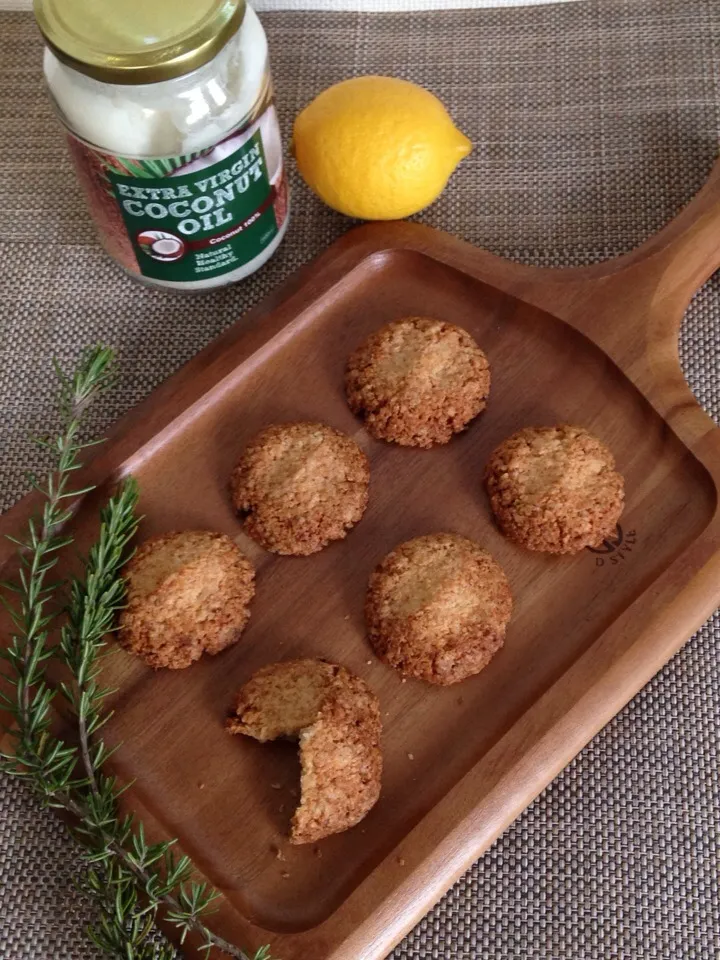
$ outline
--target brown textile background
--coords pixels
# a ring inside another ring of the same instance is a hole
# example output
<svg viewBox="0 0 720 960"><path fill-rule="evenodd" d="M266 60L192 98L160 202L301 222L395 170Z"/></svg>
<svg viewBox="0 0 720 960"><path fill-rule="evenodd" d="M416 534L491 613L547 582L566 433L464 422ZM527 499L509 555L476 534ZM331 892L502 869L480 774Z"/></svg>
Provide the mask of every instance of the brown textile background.
<svg viewBox="0 0 720 960"><path fill-rule="evenodd" d="M549 265L588 262L619 254L661 227L701 185L717 152L720 123L720 7L717 0L589 0L547 7L404 14L273 13L265 16L286 133L292 117L320 88L352 74L377 72L405 76L435 90L477 146L439 202L420 218L509 257ZM653 682L613 721L456 886L393 954L394 960L714 960L720 959L720 619L709 623ZM24 469L43 465L25 437L49 426L54 388L49 373L51 356L70 362L82 345L100 338L119 346L123 375L117 389L95 409L93 428L98 433L302 263L346 230L348 222L322 207L295 181L291 229L279 253L263 271L243 285L190 299L145 289L118 272L97 247L40 80L40 45L27 14L3 14L0 25L0 508L10 505L24 490ZM89 908L70 885L77 868L76 851L53 814L45 813L18 783L0 780L0 959L14 960L96 960L81 931ZM720 284L717 277L695 298L682 334L682 353L688 378L707 410L720 417Z"/></svg>

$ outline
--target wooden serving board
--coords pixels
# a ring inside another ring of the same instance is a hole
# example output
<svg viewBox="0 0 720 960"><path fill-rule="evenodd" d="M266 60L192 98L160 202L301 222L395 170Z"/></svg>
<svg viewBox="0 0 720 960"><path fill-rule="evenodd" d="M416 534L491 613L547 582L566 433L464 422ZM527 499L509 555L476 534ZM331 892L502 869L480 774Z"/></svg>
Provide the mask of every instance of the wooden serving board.
<svg viewBox="0 0 720 960"><path fill-rule="evenodd" d="M257 566L257 592L249 628L234 648L183 671L154 673L122 651L108 662L109 679L119 687L108 738L122 745L113 762L120 777L136 779L128 801L159 836L176 835L202 875L225 894L212 926L249 951L267 942L280 960L379 960L618 710L644 685L716 607L720 599L720 432L692 398L678 363L678 330L690 297L720 263L720 163L702 194L659 235L626 257L594 267L550 272L506 262L443 233L408 223L366 226L352 231L210 346L122 421L86 474L101 490L86 498L73 525L81 544L95 534L97 500L120 475L133 473L141 484L142 536L173 529L210 527L235 537ZM364 676L382 700L385 771L381 801L359 827L314 846L291 848L284 838L298 792L296 749L287 743L264 745L225 734L222 722L235 691L258 667L273 660L321 654ZM364 638L363 603L368 574L389 549L409 537L443 529L468 535L487 547L508 573L516 603L505 646L482 675L448 689L406 681L376 660ZM445 319L469 329L489 356L494 380L487 412L447 446L423 452L373 442L345 405L342 385L346 356L370 331L398 316L421 314ZM243 534L227 497L227 477L250 436L269 422L303 418L324 420L354 436L371 457L371 501L365 517L348 538L309 558L281 558L262 551ZM627 503L616 538L601 550L560 558L532 554L504 540L493 526L480 478L493 446L521 426L565 421L583 423L609 444L626 479ZM33 507L27 499L2 518L0 533L16 532Z"/></svg>

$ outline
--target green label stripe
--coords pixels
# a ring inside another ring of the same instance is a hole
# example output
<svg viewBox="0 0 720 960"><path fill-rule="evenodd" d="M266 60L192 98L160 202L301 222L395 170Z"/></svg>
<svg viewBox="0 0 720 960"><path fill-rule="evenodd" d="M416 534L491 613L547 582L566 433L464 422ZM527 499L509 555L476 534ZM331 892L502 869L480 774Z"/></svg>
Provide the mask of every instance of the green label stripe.
<svg viewBox="0 0 720 960"><path fill-rule="evenodd" d="M273 205L277 190L270 184L260 129L250 135L242 133L222 143L223 158L206 166L202 161L211 157L212 152L161 160L128 160L116 158L116 163L106 165L107 174L143 275L178 282L206 279L237 269L257 257L277 234L278 229Z"/></svg>

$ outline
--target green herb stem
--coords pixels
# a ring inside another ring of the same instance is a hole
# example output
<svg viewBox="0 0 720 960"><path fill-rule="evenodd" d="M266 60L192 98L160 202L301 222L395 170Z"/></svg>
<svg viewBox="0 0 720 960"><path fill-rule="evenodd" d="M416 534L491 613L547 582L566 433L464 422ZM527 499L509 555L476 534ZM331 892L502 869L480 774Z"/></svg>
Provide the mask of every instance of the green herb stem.
<svg viewBox="0 0 720 960"><path fill-rule="evenodd" d="M101 346L86 352L75 375L68 377L59 369L61 430L55 441L37 441L56 454L56 467L42 486L32 478L32 486L44 496L42 518L30 520L25 539L18 541L19 583L6 585L10 599L5 602L15 628L9 644L0 654L10 667L2 676L14 693L0 692L0 703L14 719L12 753L0 753L0 770L29 781L47 806L64 809L74 817L73 832L83 845L86 870L82 886L100 908L100 918L87 932L104 954L123 960L173 960L174 949L154 936L154 922L161 914L179 929L182 943L191 932L201 937L200 951L207 955L215 948L237 960L249 960L240 949L206 928L202 918L220 894L206 884L193 881L190 859L173 855L174 841L148 844L143 825L131 815L120 816L118 800L122 791L103 767L111 753L97 734L110 717L103 705L112 691L100 685L101 664L107 637L126 598L122 573L137 526L138 487L132 478L126 479L101 512L100 535L83 562L83 574L66 584L50 581L49 575L58 562L58 553L72 541L63 531L80 496L87 491L71 488L71 476L81 465L81 453L91 444L79 442L83 417L94 397L108 386L113 376L114 352ZM46 663L55 656L69 669L70 681L59 686L77 722L77 745L67 744L51 734L51 706L55 693L45 680ZM59 644L48 646L49 629L59 614L63 614ZM267 947L260 949L253 960L271 960Z"/></svg>

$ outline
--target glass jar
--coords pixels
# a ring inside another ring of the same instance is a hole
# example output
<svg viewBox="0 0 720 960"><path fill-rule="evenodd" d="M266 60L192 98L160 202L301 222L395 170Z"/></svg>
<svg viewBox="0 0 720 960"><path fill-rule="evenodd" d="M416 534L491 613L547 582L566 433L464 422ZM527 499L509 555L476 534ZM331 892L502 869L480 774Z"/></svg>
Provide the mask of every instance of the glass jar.
<svg viewBox="0 0 720 960"><path fill-rule="evenodd" d="M47 84L67 133L70 152L104 249L127 271L150 284L183 289L210 288L240 280L259 269L273 254L287 231L288 195L280 133L273 97L266 36L255 11L240 0L35 0L35 14L47 44L44 65Z"/></svg>

